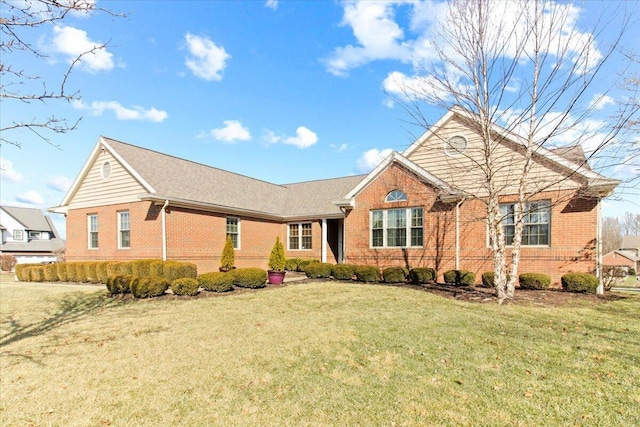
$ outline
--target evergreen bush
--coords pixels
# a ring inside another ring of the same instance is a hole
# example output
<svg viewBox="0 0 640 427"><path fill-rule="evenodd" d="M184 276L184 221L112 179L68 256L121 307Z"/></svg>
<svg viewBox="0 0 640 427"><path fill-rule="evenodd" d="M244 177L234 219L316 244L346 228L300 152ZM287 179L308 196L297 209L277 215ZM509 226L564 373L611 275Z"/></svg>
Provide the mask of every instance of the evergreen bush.
<svg viewBox="0 0 640 427"><path fill-rule="evenodd" d="M216 292L224 292L233 291L234 288L233 283L233 276L235 273L235 271L226 273L222 272L215 272L205 273L196 277L200 286L207 291Z"/></svg>
<svg viewBox="0 0 640 427"><path fill-rule="evenodd" d="M127 275L112 275L107 278L106 283L106 287L110 294L123 294L130 293L131 283L133 276Z"/></svg>
<svg viewBox="0 0 640 427"><path fill-rule="evenodd" d="M131 266L131 275L142 277L151 276L151 264L158 260L152 259L142 259L140 260L135 260L130 262Z"/></svg>
<svg viewBox="0 0 640 427"><path fill-rule="evenodd" d="M157 276L148 276L146 277L141 277L135 285L131 287L131 293L137 298L148 298L160 296L164 294L170 286L170 282L166 278Z"/></svg>
<svg viewBox="0 0 640 427"><path fill-rule="evenodd" d="M284 271L286 261L284 247L278 236L276 237L276 241L271 251L268 263L269 267L272 271Z"/></svg>
<svg viewBox="0 0 640 427"><path fill-rule="evenodd" d="M57 270L56 264L48 264L43 266L44 280L48 282L54 282L58 281Z"/></svg>
<svg viewBox="0 0 640 427"><path fill-rule="evenodd" d="M476 278L474 273L466 270L449 270L444 272L443 276L445 283L454 285L459 286L473 286L475 283L475 278Z"/></svg>
<svg viewBox="0 0 640 427"><path fill-rule="evenodd" d="M331 274L335 279L340 280L351 280L355 274L356 266L351 264L336 264L332 266Z"/></svg>
<svg viewBox="0 0 640 427"><path fill-rule="evenodd" d="M425 267L421 268L414 268L409 271L409 278L412 284L424 284L432 282L436 280L436 271L432 268L428 268Z"/></svg>
<svg viewBox="0 0 640 427"><path fill-rule="evenodd" d="M163 277L170 282L176 279L183 278L197 278L197 267L194 263L171 261L166 261L163 267Z"/></svg>
<svg viewBox="0 0 640 427"><path fill-rule="evenodd" d="M549 289L551 281L550 276L542 273L523 273L519 275L519 284L520 288L524 289L537 290L542 290Z"/></svg>
<svg viewBox="0 0 640 427"><path fill-rule="evenodd" d="M30 281L30 272L25 272L25 268L26 269L34 265L35 264L17 264L15 267L15 274L19 281Z"/></svg>
<svg viewBox="0 0 640 427"><path fill-rule="evenodd" d="M194 296L198 294L199 290L199 284L198 280L191 278L180 278L182 279L177 279L170 283L170 287L172 291L175 295L179 295Z"/></svg>
<svg viewBox="0 0 640 427"><path fill-rule="evenodd" d="M59 281L64 282L70 281L69 280L67 274L67 264L69 263L63 262L55 264L57 276Z"/></svg>
<svg viewBox="0 0 640 427"><path fill-rule="evenodd" d="M93 283L99 283L99 281L97 275L97 265L98 263L94 261L95 262L88 262L84 263L84 269L86 278L88 282Z"/></svg>
<svg viewBox="0 0 640 427"><path fill-rule="evenodd" d="M482 286L486 288L493 288L495 287L494 276L494 272L490 271L492 272L484 272L481 277L482 281Z"/></svg>
<svg viewBox="0 0 640 427"><path fill-rule="evenodd" d="M306 272L306 268L311 264L320 263L320 261L316 259L302 259L298 262L298 266L297 271L302 272Z"/></svg>
<svg viewBox="0 0 640 427"><path fill-rule="evenodd" d="M149 275L154 276L158 276L163 277L164 273L164 267L165 261L159 260L155 260L151 262L149 266L149 271L150 269Z"/></svg>
<svg viewBox="0 0 640 427"><path fill-rule="evenodd" d="M365 282L378 282L380 279L380 272L377 267L369 266L357 266L355 273L358 281Z"/></svg>
<svg viewBox="0 0 640 427"><path fill-rule="evenodd" d="M301 260L300 258L290 258L285 260L285 270L292 271L298 271L298 267Z"/></svg>
<svg viewBox="0 0 640 427"><path fill-rule="evenodd" d="M331 275L333 264L317 262L319 263L312 263L306 266L305 273L308 278L329 278Z"/></svg>
<svg viewBox="0 0 640 427"><path fill-rule="evenodd" d="M221 268L226 271L230 270L234 267L235 263L235 252L232 239L230 235L228 235L225 242L222 253L221 258Z"/></svg>
<svg viewBox="0 0 640 427"><path fill-rule="evenodd" d="M238 268L231 273L233 278L233 285L236 286L246 288L261 288L266 287L267 278L267 272L259 268Z"/></svg>
<svg viewBox="0 0 640 427"><path fill-rule="evenodd" d="M382 274L383 281L386 283L402 283L406 282L406 270L401 267L390 267L383 269Z"/></svg>
<svg viewBox="0 0 640 427"><path fill-rule="evenodd" d="M30 272L30 280L34 282L42 282L45 280L44 271L44 267L42 266L34 266L29 268Z"/></svg>
<svg viewBox="0 0 640 427"><path fill-rule="evenodd" d="M96 265L96 277L99 283L106 284L107 278L109 277L107 271L108 262L107 261L103 261L101 262L97 262Z"/></svg>
<svg viewBox="0 0 640 427"><path fill-rule="evenodd" d="M599 282L597 277L593 275L584 273L569 273L561 276L561 281L563 289L573 292L586 293L596 293Z"/></svg>

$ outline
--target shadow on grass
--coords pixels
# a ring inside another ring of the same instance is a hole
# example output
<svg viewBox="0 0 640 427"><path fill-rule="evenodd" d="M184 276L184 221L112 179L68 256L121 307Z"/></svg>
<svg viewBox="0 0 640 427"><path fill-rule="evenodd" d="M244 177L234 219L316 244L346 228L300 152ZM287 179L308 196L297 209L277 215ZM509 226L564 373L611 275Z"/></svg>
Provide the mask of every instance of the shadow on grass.
<svg viewBox="0 0 640 427"><path fill-rule="evenodd" d="M22 324L14 319L2 320L3 326L10 331L0 336L0 348L24 339L41 335L67 324L80 320L104 308L115 306L122 303L110 297L102 292L88 294L84 293L73 294L69 294L59 301L58 305L51 314L44 319L38 322L27 324Z"/></svg>

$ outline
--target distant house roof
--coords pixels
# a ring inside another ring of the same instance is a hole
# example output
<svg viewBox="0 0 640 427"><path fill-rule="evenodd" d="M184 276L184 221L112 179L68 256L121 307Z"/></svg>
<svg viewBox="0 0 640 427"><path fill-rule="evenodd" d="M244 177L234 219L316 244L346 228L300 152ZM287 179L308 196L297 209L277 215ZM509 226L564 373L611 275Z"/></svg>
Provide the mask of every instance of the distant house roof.
<svg viewBox="0 0 640 427"><path fill-rule="evenodd" d="M47 219L40 209L34 208L15 207L7 206L2 206L2 209L17 221L24 226L26 230L33 231L56 231L52 228L52 224Z"/></svg>
<svg viewBox="0 0 640 427"><path fill-rule="evenodd" d="M50 253L66 248L64 240L60 239L58 232L50 217L43 214L41 209L5 206L0 207L18 222L24 226L25 230L30 231L48 232L52 234L52 239L32 239L27 242L14 242L10 241L0 245L0 252L13 254Z"/></svg>
<svg viewBox="0 0 640 427"><path fill-rule="evenodd" d="M364 175L278 185L232 172L107 138L101 137L96 147L103 146L137 179L148 193L140 195L141 200L163 201L168 199L171 204L197 208L235 212L249 216L265 216L280 219L343 216L340 208L333 204L332 200L340 199L352 188L363 179ZM82 183L81 179L75 181L61 205L67 205Z"/></svg>
<svg viewBox="0 0 640 427"><path fill-rule="evenodd" d="M620 248L621 250L630 249L640 250L640 236L623 236L622 241Z"/></svg>

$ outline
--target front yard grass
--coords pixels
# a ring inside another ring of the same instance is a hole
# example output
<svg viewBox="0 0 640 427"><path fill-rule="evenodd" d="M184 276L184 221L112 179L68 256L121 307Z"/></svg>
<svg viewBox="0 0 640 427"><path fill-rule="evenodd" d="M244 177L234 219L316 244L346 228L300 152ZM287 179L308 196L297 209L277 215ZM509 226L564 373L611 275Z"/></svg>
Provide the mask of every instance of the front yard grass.
<svg viewBox="0 0 640 427"><path fill-rule="evenodd" d="M589 306L567 307L503 306L452 301L433 294L400 287L322 282L201 299L121 301L108 296L99 288L5 282L0 284L0 425L91 425L136 426L178 425L201 426L360 425L364 426L485 425L525 426L542 425L620 426L640 425L640 297L626 294L618 300Z"/></svg>

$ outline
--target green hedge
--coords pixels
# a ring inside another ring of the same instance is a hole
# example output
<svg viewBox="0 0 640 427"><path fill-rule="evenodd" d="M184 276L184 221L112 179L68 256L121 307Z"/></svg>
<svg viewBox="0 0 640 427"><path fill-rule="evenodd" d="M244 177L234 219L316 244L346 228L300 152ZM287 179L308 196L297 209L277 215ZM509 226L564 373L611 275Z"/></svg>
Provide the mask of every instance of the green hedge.
<svg viewBox="0 0 640 427"><path fill-rule="evenodd" d="M44 274L44 267L42 266L34 266L29 268L31 281L36 282L41 282L45 281Z"/></svg>
<svg viewBox="0 0 640 427"><path fill-rule="evenodd" d="M170 282L176 279L183 278L197 278L197 268L195 264L186 262L166 261L163 267L163 277Z"/></svg>
<svg viewBox="0 0 640 427"><path fill-rule="evenodd" d="M88 282L93 283L99 283L98 277L97 274L97 266L98 262L93 261L95 262L87 262L84 264L85 274Z"/></svg>
<svg viewBox="0 0 640 427"><path fill-rule="evenodd" d="M285 270L290 271L298 271L298 267L301 260L300 258L290 258L285 260Z"/></svg>
<svg viewBox="0 0 640 427"><path fill-rule="evenodd" d="M386 283L402 283L406 282L407 272L404 268L400 267L390 267L383 269L382 274L383 281Z"/></svg>
<svg viewBox="0 0 640 427"><path fill-rule="evenodd" d="M312 263L308 264L305 268L305 273L308 278L329 278L331 275L333 265L328 263L322 263L318 262L316 263Z"/></svg>
<svg viewBox="0 0 640 427"><path fill-rule="evenodd" d="M571 292L577 292L596 293L599 282L597 277L593 275L584 273L568 273L561 277L562 288Z"/></svg>
<svg viewBox="0 0 640 427"><path fill-rule="evenodd" d="M159 260L153 259L143 259L131 261L132 275L142 277L150 276L154 275L151 271L151 265ZM156 276L162 276L161 274Z"/></svg>
<svg viewBox="0 0 640 427"><path fill-rule="evenodd" d="M172 283L171 281L170 287L172 291L175 295L181 295L194 296L198 294L199 290L199 284L198 280L191 278L182 278L174 280Z"/></svg>
<svg viewBox="0 0 640 427"><path fill-rule="evenodd" d="M106 283L106 287L110 294L123 294L130 293L130 283L134 276L126 275L112 275L107 278Z"/></svg>
<svg viewBox="0 0 640 427"><path fill-rule="evenodd" d="M137 298L148 298L160 296L164 294L170 286L170 282L166 278L157 276L138 277L134 276L130 283L131 293Z"/></svg>
<svg viewBox="0 0 640 427"><path fill-rule="evenodd" d="M298 263L297 271L302 272L306 272L306 267L310 265L311 264L320 263L320 261L316 259L300 259Z"/></svg>
<svg viewBox="0 0 640 427"><path fill-rule="evenodd" d="M56 265L56 269L57 275L59 281L65 282L69 281L67 274L67 263L58 263L54 265Z"/></svg>
<svg viewBox="0 0 640 427"><path fill-rule="evenodd" d="M351 264L334 264L331 270L331 274L335 279L340 280L351 280L355 274L356 270L356 266Z"/></svg>
<svg viewBox="0 0 640 427"><path fill-rule="evenodd" d="M493 288L495 287L494 276L495 276L494 272L484 272L481 277L482 281L482 286L488 288Z"/></svg>
<svg viewBox="0 0 640 427"><path fill-rule="evenodd" d="M436 280L436 271L432 268L414 268L409 271L409 279L411 283L418 284L424 284L432 282Z"/></svg>
<svg viewBox="0 0 640 427"><path fill-rule="evenodd" d="M96 265L96 277L99 283L106 284L106 282L109 276L108 275L107 269L109 261L103 261L101 262L97 262Z"/></svg>
<svg viewBox="0 0 640 427"><path fill-rule="evenodd" d="M267 272L259 268L237 268L231 273L233 278L233 285L236 286L246 288L261 288L266 287L267 278Z"/></svg>
<svg viewBox="0 0 640 427"><path fill-rule="evenodd" d="M205 273L197 276L197 280L200 286L207 291L216 292L224 292L233 291L234 288L233 283L233 276L235 272L231 271L226 273L222 272L215 272Z"/></svg>
<svg viewBox="0 0 640 427"><path fill-rule="evenodd" d="M476 277L474 273L466 270L449 270L444 272L443 276L445 283L449 284L453 284L457 286L474 286Z"/></svg>
<svg viewBox="0 0 640 427"><path fill-rule="evenodd" d="M380 272L377 267L369 266L356 266L356 271L355 273L358 281L365 282L378 282L380 279Z"/></svg>
<svg viewBox="0 0 640 427"><path fill-rule="evenodd" d="M44 280L48 282L54 282L58 281L58 278L56 264L48 264L43 266L44 271Z"/></svg>
<svg viewBox="0 0 640 427"><path fill-rule="evenodd" d="M537 290L542 290L549 289L551 281L550 276L542 273L523 273L519 275L519 284L520 288L524 289Z"/></svg>

